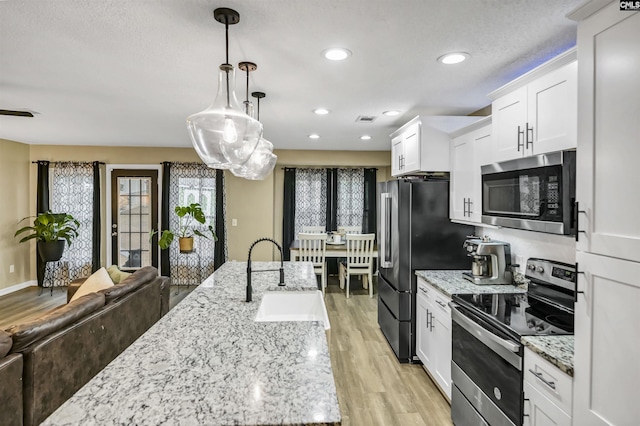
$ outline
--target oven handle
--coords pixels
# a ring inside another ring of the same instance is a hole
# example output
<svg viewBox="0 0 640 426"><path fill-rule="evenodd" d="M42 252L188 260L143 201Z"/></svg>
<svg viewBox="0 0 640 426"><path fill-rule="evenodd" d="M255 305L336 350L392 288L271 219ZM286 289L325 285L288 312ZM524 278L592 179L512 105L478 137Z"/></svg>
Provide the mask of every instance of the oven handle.
<svg viewBox="0 0 640 426"><path fill-rule="evenodd" d="M508 362L518 369L522 370L522 360L520 354L521 344L503 339L490 332L470 319L458 310L459 305L449 302L451 308L452 319L481 342L501 355Z"/></svg>

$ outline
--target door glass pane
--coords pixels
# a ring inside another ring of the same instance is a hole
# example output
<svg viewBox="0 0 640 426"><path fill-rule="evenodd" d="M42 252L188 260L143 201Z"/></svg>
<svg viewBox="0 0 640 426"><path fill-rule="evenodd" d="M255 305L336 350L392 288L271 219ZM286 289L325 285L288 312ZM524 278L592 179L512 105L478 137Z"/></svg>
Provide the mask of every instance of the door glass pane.
<svg viewBox="0 0 640 426"><path fill-rule="evenodd" d="M117 209L118 213L117 221L118 237L118 267L130 269L135 269L151 265L151 246L149 242L150 233L152 229L151 208L151 177L118 177L119 196Z"/></svg>

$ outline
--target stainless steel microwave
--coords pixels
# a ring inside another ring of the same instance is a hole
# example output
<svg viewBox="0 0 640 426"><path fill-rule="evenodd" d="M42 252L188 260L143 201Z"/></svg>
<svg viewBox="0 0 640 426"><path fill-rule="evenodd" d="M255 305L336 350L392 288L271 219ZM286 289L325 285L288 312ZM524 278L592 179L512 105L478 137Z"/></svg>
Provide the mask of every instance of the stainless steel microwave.
<svg viewBox="0 0 640 426"><path fill-rule="evenodd" d="M575 197L576 151L572 150L538 155L482 166L482 222L493 225L557 234L575 235Z"/></svg>

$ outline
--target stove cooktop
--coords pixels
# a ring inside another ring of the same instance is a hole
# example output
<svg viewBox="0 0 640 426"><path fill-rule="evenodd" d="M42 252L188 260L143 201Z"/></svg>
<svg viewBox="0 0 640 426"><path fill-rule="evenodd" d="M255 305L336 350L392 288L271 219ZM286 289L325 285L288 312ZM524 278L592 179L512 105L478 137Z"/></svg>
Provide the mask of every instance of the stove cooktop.
<svg viewBox="0 0 640 426"><path fill-rule="evenodd" d="M454 296L454 301L466 308L480 314L487 321L491 323L497 323L517 337L529 335L568 335L573 334L574 324L572 313L521 293L516 294L463 294Z"/></svg>

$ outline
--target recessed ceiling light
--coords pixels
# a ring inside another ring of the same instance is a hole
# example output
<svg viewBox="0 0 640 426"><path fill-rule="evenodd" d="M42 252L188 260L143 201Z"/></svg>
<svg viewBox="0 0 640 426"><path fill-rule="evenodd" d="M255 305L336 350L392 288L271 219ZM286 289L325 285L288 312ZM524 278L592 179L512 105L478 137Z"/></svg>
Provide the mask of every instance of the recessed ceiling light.
<svg viewBox="0 0 640 426"><path fill-rule="evenodd" d="M398 110L388 110L383 112L383 115L392 117L394 116L398 116L400 113L400 111Z"/></svg>
<svg viewBox="0 0 640 426"><path fill-rule="evenodd" d="M319 135L314 133L315 134L310 134L309 137L311 139L319 139L320 137Z"/></svg>
<svg viewBox="0 0 640 426"><path fill-rule="evenodd" d="M325 115L329 113L329 110L325 108L316 108L313 112L318 115Z"/></svg>
<svg viewBox="0 0 640 426"><path fill-rule="evenodd" d="M351 52L347 49L343 48L330 48L323 51L323 56L327 59L337 61L343 60L351 56Z"/></svg>
<svg viewBox="0 0 640 426"><path fill-rule="evenodd" d="M469 53L463 52L454 52L456 53L451 53L440 56L436 61L440 62L444 64L456 64L464 61L470 57Z"/></svg>
<svg viewBox="0 0 640 426"><path fill-rule="evenodd" d="M370 140L371 138L372 137L368 135L364 135L359 138L362 140Z"/></svg>

